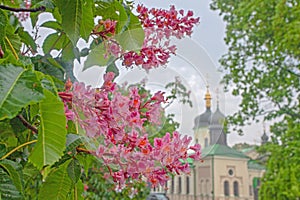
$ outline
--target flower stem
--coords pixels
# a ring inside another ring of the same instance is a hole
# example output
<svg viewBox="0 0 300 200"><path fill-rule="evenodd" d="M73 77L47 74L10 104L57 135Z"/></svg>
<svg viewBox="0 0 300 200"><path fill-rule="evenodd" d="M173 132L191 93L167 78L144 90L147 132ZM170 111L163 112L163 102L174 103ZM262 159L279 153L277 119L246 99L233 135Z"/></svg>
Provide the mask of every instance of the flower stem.
<svg viewBox="0 0 300 200"><path fill-rule="evenodd" d="M13 54L18 61L19 59L19 58L15 50L10 41L7 37L6 35L5 38L5 39L9 45L13 53Z"/></svg>
<svg viewBox="0 0 300 200"><path fill-rule="evenodd" d="M20 145L12 150L1 158L0 159L1 160L5 159L6 158L13 153L23 147L30 144L37 142L37 140L34 140L30 141Z"/></svg>

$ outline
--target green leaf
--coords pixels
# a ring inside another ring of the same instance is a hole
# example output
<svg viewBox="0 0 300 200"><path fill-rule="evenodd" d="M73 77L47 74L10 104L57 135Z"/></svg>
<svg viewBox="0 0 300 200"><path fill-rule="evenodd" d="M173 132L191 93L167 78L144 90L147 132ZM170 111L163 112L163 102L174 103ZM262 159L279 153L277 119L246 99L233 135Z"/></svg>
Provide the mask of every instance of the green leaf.
<svg viewBox="0 0 300 200"><path fill-rule="evenodd" d="M79 179L81 175L81 166L78 160L76 159L72 159L72 160L69 164L67 168L67 170L68 174L72 181L74 185L75 184L76 184Z"/></svg>
<svg viewBox="0 0 300 200"><path fill-rule="evenodd" d="M43 46L43 50L44 54L48 54L52 51L50 50L59 50L63 48L63 45L66 39L66 38L65 34L56 32L56 33L49 34L44 41Z"/></svg>
<svg viewBox="0 0 300 200"><path fill-rule="evenodd" d="M75 148L82 143L82 140L80 135L76 134L69 134L67 135L66 148L67 153L68 151L72 151Z"/></svg>
<svg viewBox="0 0 300 200"><path fill-rule="evenodd" d="M49 75L55 80L59 79L61 82L64 81L64 77L65 71L61 65L54 59L50 56L42 56L42 57L35 59L33 59L33 61L35 65L35 70L39 71L45 74ZM40 79L42 79L44 75L42 74L40 77ZM55 81L55 84L59 83L57 82L59 81Z"/></svg>
<svg viewBox="0 0 300 200"><path fill-rule="evenodd" d="M31 47L34 52L38 51L37 50L37 46L34 40L30 34L26 31L24 31L24 27L19 27L16 31L20 37L22 42L28 46Z"/></svg>
<svg viewBox="0 0 300 200"><path fill-rule="evenodd" d="M56 21L45 21L44 23L39 26L41 27L53 29L56 31L60 31L62 28L60 24Z"/></svg>
<svg viewBox="0 0 300 200"><path fill-rule="evenodd" d="M20 170L20 166L18 166L19 164L14 162L10 160L4 160L0 162L0 167L2 167L9 175L14 185L19 192L20 190L20 193L23 193L23 186L21 180L21 174L16 170Z"/></svg>
<svg viewBox="0 0 300 200"><path fill-rule="evenodd" d="M75 48L72 42L67 38L64 42L64 47L62 51L62 60L65 62L69 62L74 60L75 59L75 55L74 50Z"/></svg>
<svg viewBox="0 0 300 200"><path fill-rule="evenodd" d="M85 70L91 67L96 65L97 66L105 66L107 63L109 59L108 57L105 57L106 52L106 48L105 48L103 43L101 43L101 44L97 46L93 49L91 51L87 57L86 62L85 60L83 70Z"/></svg>
<svg viewBox="0 0 300 200"><path fill-rule="evenodd" d="M28 183L28 182L32 181L32 179L36 180L36 176L40 175L40 173L38 169L32 164L28 162L27 162L25 166L24 165L23 174L23 179L25 187Z"/></svg>
<svg viewBox="0 0 300 200"><path fill-rule="evenodd" d="M113 12L118 11L118 17L114 20L117 20L117 25L116 29L117 33L121 33L124 29L124 26L128 23L129 19L125 9L121 3L116 1L112 4L114 10L116 10ZM108 16L107 16L108 18L110 17Z"/></svg>
<svg viewBox="0 0 300 200"><path fill-rule="evenodd" d="M17 189L15 185L13 183L10 177L4 170L5 169L0 168L0 192L2 200L18 200L23 199L22 195L21 194Z"/></svg>
<svg viewBox="0 0 300 200"><path fill-rule="evenodd" d="M69 162L66 162L58 168L53 170L47 177L45 182L43 183L39 193L38 199L42 199L53 200L65 200L72 187L72 181L68 175L67 168Z"/></svg>
<svg viewBox="0 0 300 200"><path fill-rule="evenodd" d="M22 108L34 103L41 101L44 97L41 85L36 76L31 70L26 70L21 67L17 67L10 65L6 66L0 66L0 120L7 118L12 118L17 115L17 114Z"/></svg>
<svg viewBox="0 0 300 200"><path fill-rule="evenodd" d="M6 27L6 34L5 43L6 47L12 51L11 46L10 48L10 44L11 44L14 50L14 51L19 52L21 48L22 45L21 40L21 39L18 34L15 33L15 28L12 26L10 25Z"/></svg>
<svg viewBox="0 0 300 200"><path fill-rule="evenodd" d="M94 29L94 16L93 12L94 6L94 1L92 0L85 0L84 2L83 0L81 7L82 5L82 14L80 30L80 34L87 42L93 27Z"/></svg>
<svg viewBox="0 0 300 200"><path fill-rule="evenodd" d="M122 28L122 31L117 35L115 39L117 40L122 47L123 49L130 50L140 50L143 44L144 40L145 34L138 17L136 16L129 10L128 13L129 16L126 22Z"/></svg>
<svg viewBox="0 0 300 200"><path fill-rule="evenodd" d="M4 156L6 153L6 145L2 143L0 143L0 158Z"/></svg>
<svg viewBox="0 0 300 200"><path fill-rule="evenodd" d="M138 28L134 29L129 29L126 31L121 33L116 36L115 37L116 41L121 45L124 50L128 50L130 51L134 50L135 51L140 50L143 44L144 40L144 30L141 28Z"/></svg>
<svg viewBox="0 0 300 200"><path fill-rule="evenodd" d="M40 103L40 125L39 129L38 140L29 158L32 163L39 169L42 169L42 167L47 165L51 165L57 161L62 155L65 148L66 140L66 118L64 112L64 106L60 99L48 90L44 90L46 98Z"/></svg>
<svg viewBox="0 0 300 200"><path fill-rule="evenodd" d="M81 0L64 0L62 4L60 6L60 10L62 17L62 28L69 38L75 47L80 36L80 29L82 13Z"/></svg>
<svg viewBox="0 0 300 200"><path fill-rule="evenodd" d="M97 158L95 156L88 154L83 154L85 155L79 154L75 157L79 160L79 161L83 167L85 175L88 176L89 167L90 168L91 168L93 164L93 163L98 162Z"/></svg>
<svg viewBox="0 0 300 200"><path fill-rule="evenodd" d="M6 32L6 27L8 23L8 18L6 14L3 10L0 10L0 43L2 43L4 36L5 38Z"/></svg>
<svg viewBox="0 0 300 200"><path fill-rule="evenodd" d="M84 186L81 180L79 178L79 180L73 188L71 195L71 196L70 200L82 200L84 199L82 195L84 191Z"/></svg>
<svg viewBox="0 0 300 200"><path fill-rule="evenodd" d="M111 62L110 63L106 69L106 73L109 72L113 72L115 75L114 79L115 78L118 76L119 76L119 70L114 62L113 61Z"/></svg>
<svg viewBox="0 0 300 200"><path fill-rule="evenodd" d="M55 7L52 13L53 16L60 25L62 21L62 17L59 11L59 7L60 7L62 6L58 6L61 4L57 5L57 7ZM61 1L59 1L55 3L57 4L58 2L61 3L63 2Z"/></svg>

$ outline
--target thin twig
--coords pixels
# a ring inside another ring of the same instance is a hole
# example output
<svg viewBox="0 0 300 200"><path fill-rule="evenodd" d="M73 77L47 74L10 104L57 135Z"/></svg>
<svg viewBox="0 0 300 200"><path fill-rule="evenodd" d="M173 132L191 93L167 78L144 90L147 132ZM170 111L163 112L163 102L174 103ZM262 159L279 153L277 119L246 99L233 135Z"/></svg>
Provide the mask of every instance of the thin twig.
<svg viewBox="0 0 300 200"><path fill-rule="evenodd" d="M22 115L19 115L17 116L19 120L23 123L24 126L31 130L35 133L37 134L38 133L38 129L34 126L29 123Z"/></svg>
<svg viewBox="0 0 300 200"><path fill-rule="evenodd" d="M13 54L18 61L19 59L19 58L15 50L7 36L5 36L5 40L6 40L11 49Z"/></svg>
<svg viewBox="0 0 300 200"><path fill-rule="evenodd" d="M0 9L7 10L15 12L34 12L45 11L46 9L46 7L45 6L41 6L36 8L29 9L31 8L14 8L2 5L0 5Z"/></svg>
<svg viewBox="0 0 300 200"><path fill-rule="evenodd" d="M12 150L1 158L0 159L1 160L3 160L16 151L25 146L33 143L37 142L37 140L34 140L27 142L21 145L20 145Z"/></svg>
<svg viewBox="0 0 300 200"><path fill-rule="evenodd" d="M94 152L83 148L77 147L76 150L78 153L82 152L88 154L94 155L96 153Z"/></svg>

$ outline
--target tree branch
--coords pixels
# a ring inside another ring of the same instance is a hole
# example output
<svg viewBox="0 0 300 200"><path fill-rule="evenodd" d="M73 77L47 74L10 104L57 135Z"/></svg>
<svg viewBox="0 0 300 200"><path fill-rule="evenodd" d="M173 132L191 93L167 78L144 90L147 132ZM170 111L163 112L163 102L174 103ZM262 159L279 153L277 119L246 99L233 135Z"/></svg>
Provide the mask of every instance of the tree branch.
<svg viewBox="0 0 300 200"><path fill-rule="evenodd" d="M22 115L18 115L17 118L22 122L24 126L31 130L35 133L37 134L38 133L38 129L36 127L32 125L27 121L26 120Z"/></svg>
<svg viewBox="0 0 300 200"><path fill-rule="evenodd" d="M29 8L14 8L2 5L0 5L0 9L7 10L15 12L34 12L45 11L46 9L46 7L45 6L41 6L36 8L31 9Z"/></svg>

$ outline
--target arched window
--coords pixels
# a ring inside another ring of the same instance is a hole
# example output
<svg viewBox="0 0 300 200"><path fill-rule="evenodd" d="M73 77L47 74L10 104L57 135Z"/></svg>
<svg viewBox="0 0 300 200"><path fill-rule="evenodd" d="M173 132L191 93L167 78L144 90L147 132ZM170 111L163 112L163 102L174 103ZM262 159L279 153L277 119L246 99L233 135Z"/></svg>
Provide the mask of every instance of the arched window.
<svg viewBox="0 0 300 200"><path fill-rule="evenodd" d="M224 194L225 196L229 196L230 195L229 186L229 182L228 181L224 181Z"/></svg>
<svg viewBox="0 0 300 200"><path fill-rule="evenodd" d="M205 138L205 147L209 146L208 145L208 138Z"/></svg>
<svg viewBox="0 0 300 200"><path fill-rule="evenodd" d="M208 194L210 193L209 188L210 190L209 184L209 180L207 178L206 182L205 186L206 185L205 193Z"/></svg>
<svg viewBox="0 0 300 200"><path fill-rule="evenodd" d="M182 190L182 188L181 177L178 177L178 193L181 194Z"/></svg>
<svg viewBox="0 0 300 200"><path fill-rule="evenodd" d="M172 177L171 182L171 192L173 195L174 191L174 177Z"/></svg>
<svg viewBox="0 0 300 200"><path fill-rule="evenodd" d="M203 194L204 192L204 181L202 179L200 182L200 194Z"/></svg>
<svg viewBox="0 0 300 200"><path fill-rule="evenodd" d="M189 194L190 192L190 181L188 175L186 178L186 194Z"/></svg>
<svg viewBox="0 0 300 200"><path fill-rule="evenodd" d="M239 195L239 185L237 181L234 181L233 186L234 186L233 190L234 188L234 196L238 197Z"/></svg>
<svg viewBox="0 0 300 200"><path fill-rule="evenodd" d="M163 190L167 190L168 188L168 180L165 184L165 188L164 186Z"/></svg>

